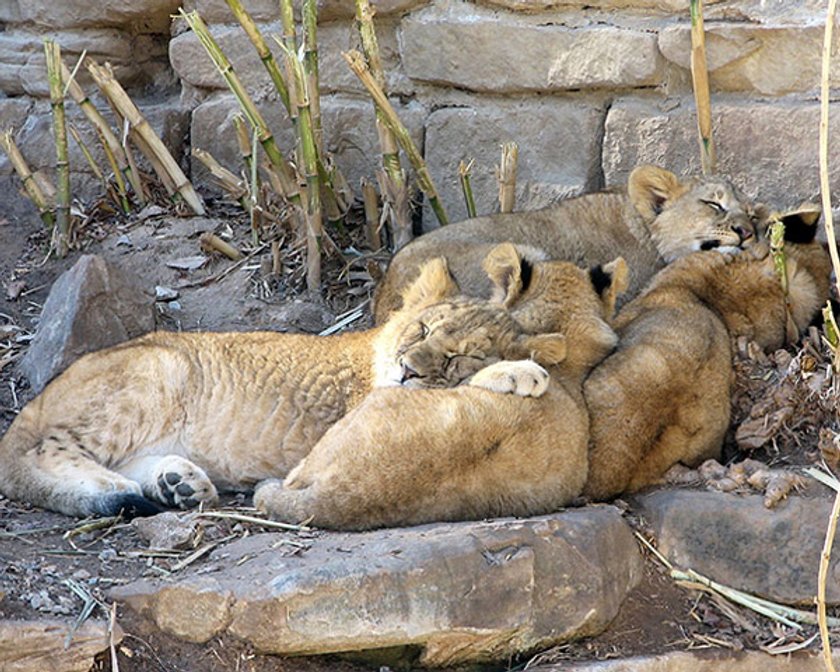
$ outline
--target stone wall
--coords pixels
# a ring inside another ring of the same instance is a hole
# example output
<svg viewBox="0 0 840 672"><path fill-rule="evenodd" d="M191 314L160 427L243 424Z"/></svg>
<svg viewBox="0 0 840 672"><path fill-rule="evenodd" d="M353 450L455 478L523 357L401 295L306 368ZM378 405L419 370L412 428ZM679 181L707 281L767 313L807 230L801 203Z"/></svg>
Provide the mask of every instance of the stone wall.
<svg viewBox="0 0 840 672"><path fill-rule="evenodd" d="M393 103L421 147L453 220L465 216L456 171L460 159L476 158L473 180L480 212L490 212L495 207L495 171L501 142L516 141L520 148L517 208L539 207L561 197L622 182L637 161L656 162L678 171L700 170L690 81L688 0L376 0L376 25ZM818 197L818 93L824 7L823 1L706 0L706 29L719 166L751 195L780 206ZM48 163L49 139L34 140L49 128L40 68L42 35L54 33L70 55L88 47L90 54L113 61L126 84L166 92L167 73L178 79L180 94L161 109L190 111L189 144L211 150L228 168L239 169L231 126L237 105L196 39L179 20L168 22L178 0L147 0L133 3L66 0L58 11L47 0L6 0L0 12L7 29L0 34L0 85L8 97L0 100L0 123L17 126L19 135L37 149L39 166ZM321 4L319 34L326 143L353 184L377 169L378 153L371 103L339 54L357 45L350 0L324 0ZM261 106L284 147L291 147L291 132L259 60L223 0L184 0L185 9L198 9ZM277 0L246 0L245 4L266 34L278 33ZM195 181L209 188L207 175L193 164ZM832 186L840 189L840 164L834 163ZM834 58L835 84L840 76L840 58ZM0 180L9 167L0 160ZM162 56L169 35L168 62ZM185 160L187 146L176 146Z"/></svg>

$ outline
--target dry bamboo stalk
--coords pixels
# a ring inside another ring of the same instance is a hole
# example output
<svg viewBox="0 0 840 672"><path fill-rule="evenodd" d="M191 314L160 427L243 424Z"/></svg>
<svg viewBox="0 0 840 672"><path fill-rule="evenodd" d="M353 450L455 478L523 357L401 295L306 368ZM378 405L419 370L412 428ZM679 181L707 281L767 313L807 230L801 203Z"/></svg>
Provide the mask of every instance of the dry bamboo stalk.
<svg viewBox="0 0 840 672"><path fill-rule="evenodd" d="M70 186L70 173L66 119L64 104L64 87L62 83L60 46L52 39L44 39L44 45L47 75L49 85L56 153L56 172L57 194L55 211L57 228L56 243L56 251L60 258L65 257L69 249L70 228L71 224L70 203L71 199Z"/></svg>
<svg viewBox="0 0 840 672"><path fill-rule="evenodd" d="M292 101L298 110L298 122L296 126L299 155L302 159L303 170L307 185L306 229L307 235L307 289L314 294L320 293L321 275L321 254L323 231L321 196L321 182L318 167L318 154L315 142L311 107L312 93L308 88L308 80L302 64L295 53L289 51L284 43L277 40L278 43L285 53L288 70L292 73ZM290 0L281 0L282 5Z"/></svg>
<svg viewBox="0 0 840 672"><path fill-rule="evenodd" d="M299 188L291 188L291 185L296 185L296 179L293 171L277 146L274 138L263 116L259 111L234 70L232 65L210 33L205 23L195 11L187 13L181 9L180 13L202 44L238 101L245 117L253 128L257 129L259 141L276 172L282 175L281 179L284 185L289 186L289 191L284 192L284 196L295 205L300 206L301 201Z"/></svg>
<svg viewBox="0 0 840 672"><path fill-rule="evenodd" d="M248 189L241 179L233 173L220 165L216 159L208 152L199 148L192 148L192 155L198 159L208 170L217 182L221 188L240 203L246 211L250 211L250 204L247 197L248 193Z"/></svg>
<svg viewBox="0 0 840 672"><path fill-rule="evenodd" d="M342 54L354 72L368 91L378 109L382 111L387 124L394 133L400 145L407 155L417 174L417 180L421 190L425 193L436 216L441 225L448 225L448 218L433 181L423 158L413 141L408 131L400 120L387 97L372 77L362 54L355 50L351 50Z"/></svg>
<svg viewBox="0 0 840 672"><path fill-rule="evenodd" d="M203 202L166 147L116 79L107 64L104 68L92 61L88 63L87 68L97 85L128 122L131 127L148 147L147 157L154 167L160 166L159 176L164 182L168 178L180 195L197 215L205 215Z"/></svg>
<svg viewBox="0 0 840 672"><path fill-rule="evenodd" d="M476 217L476 207L471 182L471 171L474 164L474 158L468 163L462 160L459 164L459 179L464 197L468 218L472 218Z"/></svg>
<svg viewBox="0 0 840 672"><path fill-rule="evenodd" d="M42 221L51 230L55 223L54 216L46 195L37 181L12 137L13 133L10 128L0 136L0 144L7 155L12 165L22 182L28 196L38 210Z"/></svg>
<svg viewBox="0 0 840 672"><path fill-rule="evenodd" d="M840 491L837 491L830 516L820 560L818 576L817 609L819 629L822 643L824 661L828 672L834 672L835 668L833 663L826 610L826 586L832 548L840 515Z"/></svg>
<svg viewBox="0 0 840 672"><path fill-rule="evenodd" d="M260 58L269 75L288 114L291 115L290 98L287 85L271 51L253 19L244 8L239 0L226 0L229 7L257 51Z"/></svg>
<svg viewBox="0 0 840 672"><path fill-rule="evenodd" d="M253 159L253 154L252 143L245 125L245 118L240 113L233 117L233 123L235 130L238 145L247 173L250 174L252 169Z"/></svg>
<svg viewBox="0 0 840 672"><path fill-rule="evenodd" d="M371 250L378 250L381 248L380 223L380 218L377 194L374 185L366 179L362 179L361 186L365 215L365 234L368 245Z"/></svg>
<svg viewBox="0 0 840 672"><path fill-rule="evenodd" d="M701 156L702 171L704 175L714 174L716 167L716 158L712 132L711 107L707 65L706 58L702 0L690 0L691 30L691 59L690 63L697 114L698 134Z"/></svg>
<svg viewBox="0 0 840 672"><path fill-rule="evenodd" d="M213 233L205 232L200 237L200 245L206 250L219 252L234 261L238 261L244 257L243 253Z"/></svg>
<svg viewBox="0 0 840 672"><path fill-rule="evenodd" d="M66 84L66 88L70 95L78 105L92 126L96 129L106 155L111 154L118 168L114 170L116 180L123 185L121 192L121 198L125 193L123 178L116 178L117 172L122 172L131 184L139 201L145 202L144 189L136 170L133 171L120 143L107 121L102 115L75 79L62 61L62 77Z"/></svg>
<svg viewBox="0 0 840 672"><path fill-rule="evenodd" d="M68 123L67 126L68 130L76 143L82 152L88 164L95 176L107 186L107 181L103 172L95 160L90 150L77 129L72 123Z"/></svg>
<svg viewBox="0 0 840 672"><path fill-rule="evenodd" d="M127 215L130 211L131 207L127 197L125 182L123 178L124 176L119 167L115 157L104 137L98 128L93 127L99 137L100 143L112 172L116 186L117 196L123 209ZM144 197L144 194L139 194L138 200Z"/></svg>
<svg viewBox="0 0 840 672"><path fill-rule="evenodd" d="M402 180L398 185L385 170L377 171L377 177L384 206L386 210L385 216L391 227L391 240L395 252L409 243L413 238L410 216L410 197L406 180ZM408 226L398 226L398 222L407 222Z"/></svg>
<svg viewBox="0 0 840 672"><path fill-rule="evenodd" d="M834 229L829 177L828 155L829 113L829 87L832 41L832 34L836 11L836 0L829 0L827 10L822 58L822 65L820 97L819 156L821 202L825 229L827 236L829 251L834 271L836 287L840 293L840 256L838 252ZM835 369L838 367L835 361Z"/></svg>
<svg viewBox="0 0 840 672"><path fill-rule="evenodd" d="M505 213L513 212L515 201L516 175L518 162L518 147L516 143L511 142L502 144L500 165L497 172L498 186L498 195L500 208L500 212Z"/></svg>
<svg viewBox="0 0 840 672"><path fill-rule="evenodd" d="M282 273L282 258L280 252L280 242L276 240L271 242L272 271L272 275L279 278Z"/></svg>
<svg viewBox="0 0 840 672"><path fill-rule="evenodd" d="M386 91L384 71L373 22L375 12L368 0L356 0L356 20L364 54L371 74L382 91ZM376 107L376 124L382 155L382 162L383 168L388 174L392 183L399 188L401 183L405 181L405 175L400 163L397 139L385 120L382 112ZM405 219L391 224L392 230L411 231L410 211L394 207L390 211L392 216L404 216Z"/></svg>

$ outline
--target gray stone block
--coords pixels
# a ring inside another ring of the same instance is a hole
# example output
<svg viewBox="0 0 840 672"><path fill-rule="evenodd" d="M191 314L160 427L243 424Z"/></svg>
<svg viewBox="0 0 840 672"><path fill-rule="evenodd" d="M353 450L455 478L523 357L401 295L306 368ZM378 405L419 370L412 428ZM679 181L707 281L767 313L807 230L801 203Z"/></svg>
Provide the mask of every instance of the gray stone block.
<svg viewBox="0 0 840 672"><path fill-rule="evenodd" d="M164 631L190 641L203 642L226 631L265 653L301 655L409 646L422 648L421 665L439 666L486 660L507 660L511 655L594 634L611 622L625 596L641 579L642 559L628 526L614 507L598 506L539 518L436 525L350 534L322 534L308 540L302 551L285 557L275 549L278 534L259 534L225 546L225 569L203 576L191 567L171 581L144 580L113 590L112 596L151 618Z"/></svg>
<svg viewBox="0 0 840 672"><path fill-rule="evenodd" d="M803 102L788 99L757 101L729 97L715 100L712 106L713 125L719 172L730 176L748 195L778 207L793 207L805 200L819 200L818 142L819 124L819 104L813 101ZM663 100L626 98L613 103L607 118L603 149L603 172L608 185L624 184L632 168L639 163L655 163L678 173L700 174L700 161L693 98L683 98ZM836 193L840 188L840 164L834 161L830 167L831 188ZM829 138L840 138L840 116L833 114L830 120Z"/></svg>
<svg viewBox="0 0 840 672"><path fill-rule="evenodd" d="M45 303L35 337L20 364L21 371L28 378L33 389L39 393L48 382L83 354L111 346L150 331L154 329L154 298L151 292L144 289L136 278L125 273L115 265L95 255L86 255L56 280Z"/></svg>
<svg viewBox="0 0 840 672"><path fill-rule="evenodd" d="M433 112L428 118L426 136L426 160L452 222L466 218L466 209L458 178L458 165L461 160L475 159L471 180L479 215L498 211L498 191L495 172L500 160L500 144L515 141L519 147L515 210L532 210L597 187L599 168L600 130L604 113L596 105L549 99L515 102L502 100L477 102L472 106L447 108ZM424 212L424 226L434 226L434 214Z"/></svg>

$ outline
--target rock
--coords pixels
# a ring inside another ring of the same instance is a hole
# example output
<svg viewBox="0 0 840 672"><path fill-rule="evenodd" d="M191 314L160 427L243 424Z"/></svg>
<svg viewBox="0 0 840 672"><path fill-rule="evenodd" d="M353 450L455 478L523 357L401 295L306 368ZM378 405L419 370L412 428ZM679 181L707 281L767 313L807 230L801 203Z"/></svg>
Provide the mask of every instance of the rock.
<svg viewBox="0 0 840 672"><path fill-rule="evenodd" d="M142 288L137 279L124 273L120 268L95 255L85 255L56 280L45 303L36 335L27 353L21 362L21 369L36 392L40 392L48 382L82 354L110 346L155 329L153 296Z"/></svg>
<svg viewBox="0 0 840 672"><path fill-rule="evenodd" d="M605 661L572 663L566 662L556 664L536 665L528 667L529 672L720 672L724 670L728 672L824 672L825 666L821 655L814 652L798 652L786 655L773 655L756 651L726 652L719 649L713 651L699 652L675 652L649 656L642 656ZM840 655L834 655L835 665L840 664Z"/></svg>
<svg viewBox="0 0 840 672"><path fill-rule="evenodd" d="M224 632L236 636L261 653L294 655L404 647L421 647L420 665L439 666L486 660L507 660L511 655L594 634L607 627L625 596L641 579L642 561L633 537L617 510L607 505L525 520L504 519L349 534L320 534L292 554L281 553L283 534L260 534L224 546L227 569L208 575L197 574L201 568L193 564L172 581L145 580L113 589L110 595L153 620L162 630L193 642L204 642Z"/></svg>
<svg viewBox="0 0 840 672"><path fill-rule="evenodd" d="M127 27L139 33L163 33L168 32L171 14L175 14L180 4L179 0L138 0L128 3L123 0L102 0L92 5L90 0L63 0L59 4L48 0L5 0L3 5L9 5L3 12L9 12L9 21L22 22L30 22L49 28L110 27ZM0 20L4 19L3 13L0 13Z"/></svg>
<svg viewBox="0 0 840 672"><path fill-rule="evenodd" d="M235 22L229 8L224 0L186 0L184 4L186 12L196 8L207 23L231 23ZM318 0L318 11L319 23L338 19L348 19L354 17L354 4L343 0ZM404 13L428 4L431 0L371 0L371 5L375 8L377 17L381 17L395 13ZM273 0L247 0L242 4L255 21L274 21L279 20L279 12L278 3ZM299 8L300 2L296 0L295 6Z"/></svg>
<svg viewBox="0 0 840 672"><path fill-rule="evenodd" d="M326 147L350 184L357 186L361 177L371 177L381 163L373 104L367 101L338 95L322 97L321 106ZM191 143L193 147L211 149L214 156L222 165L235 172L239 172L242 162L231 120L239 111L239 107L232 95L220 94L212 97L197 107L193 114ZM294 148L294 136L282 106L275 103L259 105L269 126L273 129L278 146L285 150ZM425 109L417 103L401 104L395 100L394 106L418 146L422 146ZM197 162L192 165L195 184L213 187L213 182L206 170Z"/></svg>
<svg viewBox="0 0 840 672"><path fill-rule="evenodd" d="M457 178L459 161L475 159L471 181L479 215L498 211L498 189L495 172L500 160L500 142L515 141L519 147L516 210L531 210L598 187L600 149L598 137L605 113L595 105L568 101L518 101L476 102L468 107L443 109L433 112L428 119L426 137L426 159L452 222L466 218L463 196ZM424 226L436 223L434 214L424 212Z"/></svg>
<svg viewBox="0 0 840 672"><path fill-rule="evenodd" d="M824 28L821 24L805 27L797 25L758 25L746 23L715 23L708 23L705 36L712 91L753 91L767 95L779 96L792 92L818 90L821 72L821 54ZM661 31L659 37L659 48L665 58L686 70L690 67L690 24L670 25ZM836 86L840 80L838 72L840 56L835 55L832 61L832 85Z"/></svg>
<svg viewBox="0 0 840 672"><path fill-rule="evenodd" d="M495 7L502 7L513 11L532 12L550 10L567 7L582 7L607 10L632 9L651 9L663 12L684 14L689 8L689 0L478 0L479 4ZM708 0L703 5L710 5L723 0Z"/></svg>
<svg viewBox="0 0 840 672"><path fill-rule="evenodd" d="M138 536L148 544L150 548L160 550L181 549L190 547L194 539L198 527L198 523L194 515L180 513L172 511L168 511L153 516L142 518L137 518L132 521L132 526L136 529Z"/></svg>
<svg viewBox="0 0 840 672"><path fill-rule="evenodd" d="M414 79L463 87L475 91L504 92L654 86L662 82L663 70L654 34L641 30L603 25L570 28L555 24L546 25L545 17L529 17L490 12L465 3L438 10L433 8L409 15L402 23L403 62L407 74Z"/></svg>
<svg viewBox="0 0 840 672"><path fill-rule="evenodd" d="M35 621L0 620L0 668L5 672L86 672L92 668L95 655L109 647L111 640L107 623L87 620L75 632L66 649L65 641L71 626L70 622L40 619ZM123 632L117 624L112 638L115 645L122 640Z"/></svg>
<svg viewBox="0 0 840 672"><path fill-rule="evenodd" d="M340 54L354 44L355 34L351 21L321 26L318 31L319 57L319 80L322 93L342 91L361 92L365 90ZM244 34L240 25L210 25L210 31L232 64L234 69L251 95L258 101L271 97L273 105L279 106L273 85L253 46ZM227 85L193 32L187 31L171 39L169 50L171 64L178 76L189 85L206 89L228 89ZM408 93L400 67L396 31L393 22L377 21L377 36L389 91L393 93ZM278 21L258 24L259 31L265 36L275 57L282 64L282 49L268 36L281 34L282 30Z"/></svg>
<svg viewBox="0 0 840 672"><path fill-rule="evenodd" d="M799 102L788 99L768 102L723 100L714 102L712 110L718 171L729 176L752 198L757 198L777 207L793 207L805 200L819 201L818 141L819 107L818 102ZM661 103L630 99L616 100L608 113L603 144L603 169L607 185L626 184L628 174L637 163L655 163L678 173L701 174L693 98L672 98ZM836 162L829 167L832 192L840 189L840 166ZM840 137L840 117L831 115L829 137Z"/></svg>
<svg viewBox="0 0 840 672"><path fill-rule="evenodd" d="M692 569L717 582L775 601L791 604L812 605L817 588L817 571L832 502L821 498L790 497L772 510L765 508L761 495L738 496L724 493L677 490L656 492L634 498L635 505L650 526L660 551L679 568ZM827 601L833 604L840 603L840 538L834 544L827 588Z"/></svg>
<svg viewBox="0 0 840 672"><path fill-rule="evenodd" d="M336 319L334 314L321 303L308 301L296 300L278 307L262 305L259 309L267 314L261 318L275 330L297 332L318 333L333 325Z"/></svg>

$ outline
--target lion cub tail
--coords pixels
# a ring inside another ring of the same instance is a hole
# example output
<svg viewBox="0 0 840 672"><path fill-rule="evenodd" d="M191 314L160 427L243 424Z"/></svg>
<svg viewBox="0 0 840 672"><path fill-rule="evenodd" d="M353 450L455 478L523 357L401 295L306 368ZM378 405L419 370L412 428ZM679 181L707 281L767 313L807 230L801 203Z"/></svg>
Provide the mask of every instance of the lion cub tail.
<svg viewBox="0 0 840 672"><path fill-rule="evenodd" d="M163 509L144 496L138 484L110 470L98 463L90 452L82 446L73 432L54 427L45 435L38 432L28 406L18 416L0 442L0 493L9 498L73 516L113 516L121 513L126 517L153 515Z"/></svg>

